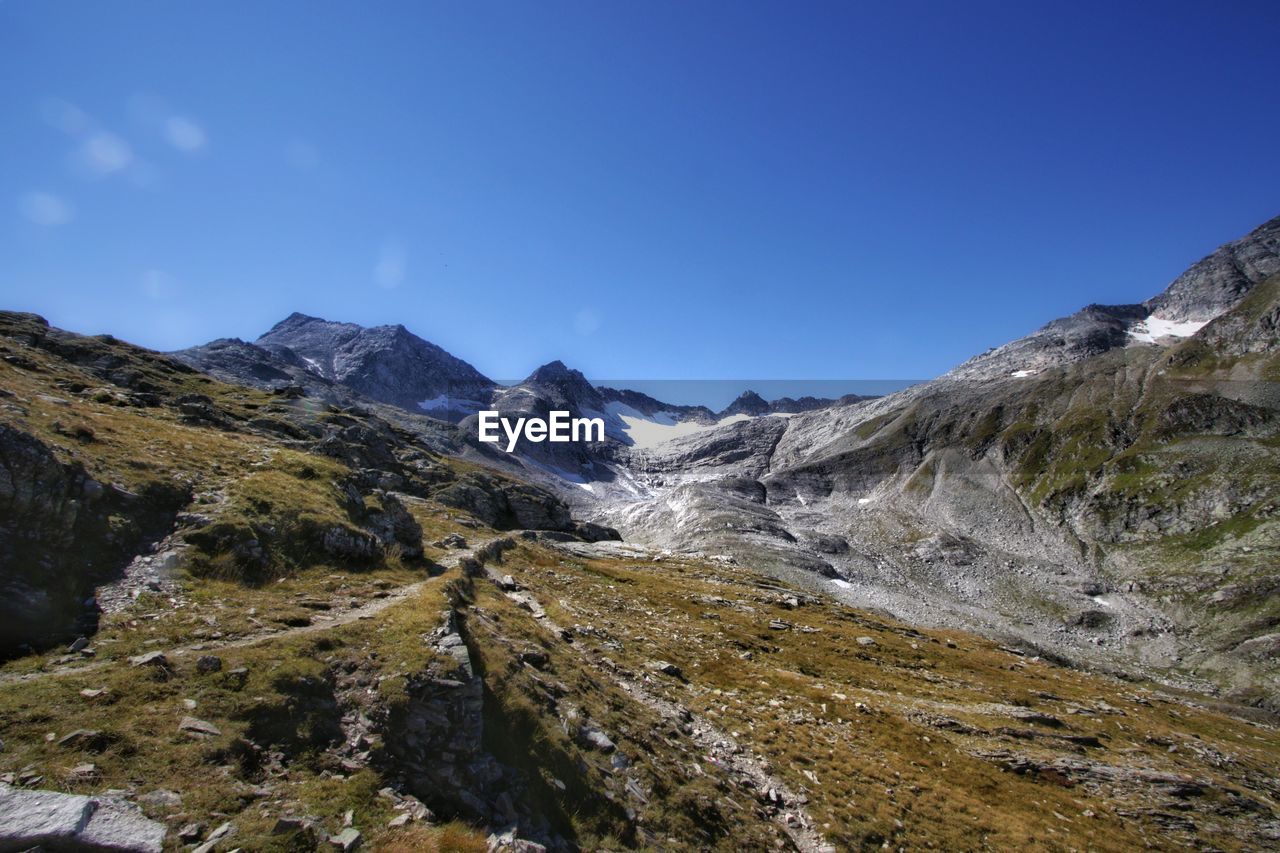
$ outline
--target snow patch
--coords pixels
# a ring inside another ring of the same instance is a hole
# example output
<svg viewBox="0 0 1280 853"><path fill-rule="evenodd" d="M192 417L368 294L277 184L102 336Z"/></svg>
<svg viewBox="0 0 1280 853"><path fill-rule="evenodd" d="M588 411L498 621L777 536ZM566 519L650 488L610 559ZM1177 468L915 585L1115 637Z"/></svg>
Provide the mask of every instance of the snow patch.
<svg viewBox="0 0 1280 853"><path fill-rule="evenodd" d="M521 461L527 466L532 466L552 475L566 482L577 486L590 493L594 493L594 484L586 480L584 476L573 473L552 465L544 463L529 457L523 457Z"/></svg>
<svg viewBox="0 0 1280 853"><path fill-rule="evenodd" d="M1173 337L1184 338L1193 335L1206 325L1208 321L1176 321L1166 320L1151 314L1145 321L1141 321L1130 326L1128 333L1134 340L1153 344L1163 337Z"/></svg>
<svg viewBox="0 0 1280 853"><path fill-rule="evenodd" d="M433 412L437 411L454 412L476 412L482 407L482 403L478 401L453 398L444 393L433 398L418 402L417 406L424 411Z"/></svg>
<svg viewBox="0 0 1280 853"><path fill-rule="evenodd" d="M1034 375L1039 371L1027 369L1020 370L1012 371L1011 376L1017 378L1025 378Z"/></svg>
<svg viewBox="0 0 1280 853"><path fill-rule="evenodd" d="M866 497L857 499L858 505L866 505L871 503L873 499L868 497Z"/></svg>
<svg viewBox="0 0 1280 853"><path fill-rule="evenodd" d="M324 371L321 365L318 361L299 354L303 361L307 363L311 371L322 377L324 376Z"/></svg>
<svg viewBox="0 0 1280 853"><path fill-rule="evenodd" d="M449 396L442 394L428 400L421 401L417 404L419 408L428 411L446 410L450 409Z"/></svg>
<svg viewBox="0 0 1280 853"><path fill-rule="evenodd" d="M702 423L695 421L681 421L675 412L660 411L647 415L619 401L606 403L607 427L613 427L612 432L629 441L632 446L643 449L652 448L677 438L751 419L749 415L741 414L729 416L714 423Z"/></svg>
<svg viewBox="0 0 1280 853"><path fill-rule="evenodd" d="M847 580L836 578L829 581L834 585L842 589L851 589L854 585Z"/></svg>

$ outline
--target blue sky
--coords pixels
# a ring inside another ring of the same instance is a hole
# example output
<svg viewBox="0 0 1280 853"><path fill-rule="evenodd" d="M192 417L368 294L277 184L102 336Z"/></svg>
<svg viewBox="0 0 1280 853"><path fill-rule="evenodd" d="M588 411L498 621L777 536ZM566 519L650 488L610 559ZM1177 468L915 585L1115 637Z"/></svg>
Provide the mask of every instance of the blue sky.
<svg viewBox="0 0 1280 853"><path fill-rule="evenodd" d="M252 339L293 310L368 324L400 322L496 377L517 377L556 357L596 377L727 378L927 377L1090 302L1136 302L1155 293L1192 261L1280 212L1279 6L1274 3L1046 3L304 2L0 2L0 306L41 312L57 325L171 349L226 335Z"/></svg>

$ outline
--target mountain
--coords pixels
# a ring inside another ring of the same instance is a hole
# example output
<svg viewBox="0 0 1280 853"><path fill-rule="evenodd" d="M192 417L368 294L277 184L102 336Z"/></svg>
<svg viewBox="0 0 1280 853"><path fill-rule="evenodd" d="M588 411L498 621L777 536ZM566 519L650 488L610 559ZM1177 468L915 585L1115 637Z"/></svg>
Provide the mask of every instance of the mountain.
<svg viewBox="0 0 1280 853"><path fill-rule="evenodd" d="M576 416L588 411L601 412L605 406L604 397L585 377L580 371L569 368L562 362L557 360L539 367L520 383L512 388L504 390L494 402L496 407L502 410L535 412L544 416L551 410L568 410ZM523 409L516 408L521 400L536 402Z"/></svg>
<svg viewBox="0 0 1280 853"><path fill-rule="evenodd" d="M1242 238L1221 247L1189 268L1158 295L1138 305L1091 305L1071 316L1055 320L1031 335L976 356L948 373L947 378L982 380L1011 376L1025 377L1050 368L1064 366L1118 348L1146 343L1170 343L1193 334L1209 321L1226 312L1260 282L1280 272L1280 217L1273 218Z"/></svg>
<svg viewBox="0 0 1280 853"><path fill-rule="evenodd" d="M905 436L924 443L899 449L903 466L918 452L937 461L938 483L965 472L936 455L963 433L979 444L947 458L982 464L987 413L886 399L790 417L749 417L668 442L680 452L626 450L636 473L668 463L672 479L694 470L680 460L720 461L699 471L725 499L718 516L701 513L691 480L664 494L703 533L701 554L607 540L542 489L423 445L415 431L440 422L391 405L332 406L286 385L273 390L223 382L174 359L112 338L58 331L36 316L0 312L0 720L0 849L159 850L641 850L1082 849L1274 849L1278 837L1276 717L1262 710L1144 680L1137 671L1124 680L1066 668L1056 648L1041 655L957 629L916 626L843 601L844 555L875 547L871 521L893 532L888 514L869 519L862 538L794 537L843 574L817 585L779 580L766 549L735 557L710 547L754 506L759 540L853 517L858 501L840 498ZM1186 349L1160 350L1200 378L1275 361L1260 335L1275 327L1275 285L1259 286ZM902 536L923 555L918 580L972 584L972 542ZM1253 408L1180 407L1158 424L1183 430L1213 421L1223 441L1267 434ZM1264 589L1232 565L1232 576L1214 575L1219 618L1266 617ZM542 395L590 394L571 370L557 366L529 378ZM1205 593L1180 565L1169 563L1170 596ZM941 501L925 505L919 528L946 511ZM1040 395L1069 408L1071 395L1053 386ZM1233 355L1235 333L1246 333L1245 355ZM253 345L226 346L253 363ZM1177 467L1173 490L1196 474Z"/></svg>
<svg viewBox="0 0 1280 853"><path fill-rule="evenodd" d="M772 410L770 404L755 392L750 390L744 392L718 414L722 418L740 414L755 417L770 414Z"/></svg>
<svg viewBox="0 0 1280 853"><path fill-rule="evenodd" d="M1131 674L1135 672L1277 708L1280 566L1280 275L1276 219L1195 264L1162 294L1139 306L1090 306L1023 339L973 359L945 376L890 396L783 418L762 417L678 438L622 462L633 493L597 492L599 501L578 501L579 510L650 546L724 554L784 578L922 624L964 626L1040 652ZM763 412L759 399L748 398L740 409Z"/></svg>
<svg viewBox="0 0 1280 853"><path fill-rule="evenodd" d="M553 361L510 388L495 387L468 366L395 326L373 329L293 315L254 344L218 341L184 357L222 377L269 386L283 373L320 398L380 399L412 411L443 381L470 388L462 411L428 413L461 421L457 438L433 444L556 490L575 511L652 547L734 555L793 583L807 584L924 624L959 625L1093 665L1147 674L1268 703L1278 674L1264 653L1274 632L1269 587L1274 483L1276 309L1274 275L1280 268L1280 218L1206 256L1153 298L1136 305L1093 305L960 365L941 378L880 399L767 401L748 391L722 411L666 404L638 392L596 387L579 371ZM475 441L474 409L491 406L509 417L542 416L554 408L605 420L607 441L595 446L524 443L514 455ZM1221 592L1225 576L1243 593Z"/></svg>
<svg viewBox="0 0 1280 853"><path fill-rule="evenodd" d="M259 346L286 356L291 353L302 359L319 375L375 400L411 409L415 407L428 411L464 411L487 399L496 385L469 364L411 333L402 324L367 328L349 323L339 323L295 313L273 327L255 342Z"/></svg>
<svg viewBox="0 0 1280 853"><path fill-rule="evenodd" d="M847 405L871 399L875 397L851 394L846 395L836 400L806 396L798 398L784 397L771 401L767 401L753 390L746 390L717 415L718 419L741 415L756 417L772 414L792 414L817 410L838 405Z"/></svg>
<svg viewBox="0 0 1280 853"><path fill-rule="evenodd" d="M293 313L252 343L226 338L172 353L175 358L225 380L269 388L292 383L315 397L349 405L363 400L378 402L455 421L486 404L496 385L470 365L396 324L369 328Z"/></svg>
<svg viewBox="0 0 1280 853"><path fill-rule="evenodd" d="M644 468L647 451L681 437L703 432L720 426L770 415L814 410L833 405L834 401L809 397L798 400L787 398L770 403L749 390L719 414L703 406L672 405L636 391L595 386L580 372L557 360L539 367L520 383L496 390L488 404L506 419L545 417L553 410L569 412L572 417L601 418L605 426L605 441L589 444L524 443L505 461L523 468L523 475L564 490L564 498L574 505L583 490L600 497L616 491L623 495L634 495L628 472ZM463 419L459 427L474 436L478 419L474 416ZM846 402L868 398L849 396Z"/></svg>
<svg viewBox="0 0 1280 853"><path fill-rule="evenodd" d="M618 389L600 386L598 390L607 403L617 403L648 419L658 415L666 415L679 420L710 423L718 418L707 406L697 405L679 405L667 403L656 399L649 395L629 389Z"/></svg>
<svg viewBox="0 0 1280 853"><path fill-rule="evenodd" d="M556 360L538 368L524 380L511 387L498 386L467 363L397 325L370 328L293 313L251 344L238 339L220 339L172 353L175 358L221 379L266 388L295 386L307 395L345 406L376 401L451 422L465 421L474 436L474 412L491 407L510 417L544 416L553 409L570 411L574 416L604 417L610 440L628 446L636 444L631 421L643 421L660 429L645 432L642 443L668 439L667 428L685 424L673 434L681 434L739 414L795 413L865 398L850 396L837 401L808 397L767 402L750 391L717 415L704 406L668 404L636 391L593 386L582 373ZM590 452L557 459L572 471L594 459ZM563 456L563 448L530 449L531 457Z"/></svg>

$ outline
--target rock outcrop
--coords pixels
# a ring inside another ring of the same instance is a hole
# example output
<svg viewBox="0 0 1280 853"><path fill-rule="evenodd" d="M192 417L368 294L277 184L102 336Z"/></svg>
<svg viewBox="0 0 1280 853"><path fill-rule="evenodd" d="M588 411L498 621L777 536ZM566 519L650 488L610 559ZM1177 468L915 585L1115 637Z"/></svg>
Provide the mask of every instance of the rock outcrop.
<svg viewBox="0 0 1280 853"><path fill-rule="evenodd" d="M21 644L40 646L67 641L95 629L98 609L92 599L94 586L121 569L144 544L164 533L186 498L185 490L159 485L143 494L128 493L93 480L79 464L60 461L50 448L33 436L0 423L0 564L6 569L0 573L0 655L11 653Z"/></svg>

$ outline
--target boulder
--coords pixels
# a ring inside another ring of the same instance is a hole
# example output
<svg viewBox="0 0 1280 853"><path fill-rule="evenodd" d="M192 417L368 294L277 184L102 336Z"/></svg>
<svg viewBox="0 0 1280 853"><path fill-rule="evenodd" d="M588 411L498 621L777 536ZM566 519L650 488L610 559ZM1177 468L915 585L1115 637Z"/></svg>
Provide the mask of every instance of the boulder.
<svg viewBox="0 0 1280 853"><path fill-rule="evenodd" d="M177 836L179 840L185 844L193 844L199 841L203 835L205 828L204 823L193 822L185 825L178 831Z"/></svg>
<svg viewBox="0 0 1280 853"><path fill-rule="evenodd" d="M381 548L379 541L373 534L343 525L334 525L323 532L322 545L326 553L336 557L364 561L373 559L379 555Z"/></svg>
<svg viewBox="0 0 1280 853"><path fill-rule="evenodd" d="M601 730L591 725L584 725L579 732L579 738L583 743L606 753L613 751L616 747L615 743Z"/></svg>
<svg viewBox="0 0 1280 853"><path fill-rule="evenodd" d="M130 663L133 667L149 667L167 668L169 663L167 658L163 652L158 651L154 651L128 658Z"/></svg>
<svg viewBox="0 0 1280 853"><path fill-rule="evenodd" d="M100 751L106 748L114 738L99 730L83 729L77 729L61 737L57 742L58 746L71 749L82 749L90 751Z"/></svg>
<svg viewBox="0 0 1280 853"><path fill-rule="evenodd" d="M203 674L219 672L222 668L222 661L220 657L213 655L201 655L196 662L196 671Z"/></svg>
<svg viewBox="0 0 1280 853"><path fill-rule="evenodd" d="M1112 615L1106 611L1095 609L1087 609L1065 619L1068 625L1088 629L1097 629L1104 628L1111 624L1113 620Z"/></svg>
<svg viewBox="0 0 1280 853"><path fill-rule="evenodd" d="M680 667L670 662L663 660L655 660L647 663L645 667L652 671L667 675L679 679L683 679L683 673Z"/></svg>
<svg viewBox="0 0 1280 853"><path fill-rule="evenodd" d="M551 493L540 488L500 478L481 472L472 472L457 481L434 493L432 497L442 504L464 511L490 526L500 529L522 529L572 531L574 526L568 507Z"/></svg>
<svg viewBox="0 0 1280 853"><path fill-rule="evenodd" d="M349 853L359 848L362 841L362 836L360 832L354 828L348 827L336 835L332 836L329 840L330 845L343 853Z"/></svg>
<svg viewBox="0 0 1280 853"><path fill-rule="evenodd" d="M616 541L622 541L622 535L614 528L591 522L574 522L574 534L580 539L587 542Z"/></svg>
<svg viewBox="0 0 1280 853"><path fill-rule="evenodd" d="M411 559L420 558L423 554L421 526L398 498L392 492L380 491L375 493L382 510L368 513L364 523L368 529L385 547L398 546L402 556Z"/></svg>
<svg viewBox="0 0 1280 853"><path fill-rule="evenodd" d="M63 794L55 792L20 790L0 782L0 850L15 851L41 846L54 847L71 843L87 824L95 808L94 800L85 796Z"/></svg>
<svg viewBox="0 0 1280 853"><path fill-rule="evenodd" d="M178 726L179 730L193 737L201 738L221 735L221 730L212 723L189 716L183 717Z"/></svg>
<svg viewBox="0 0 1280 853"><path fill-rule="evenodd" d="M162 853L166 831L165 826L146 817L137 806L117 797L92 797L48 791L17 789L0 782L0 851L16 851L37 848L64 851L116 851L131 853Z"/></svg>

